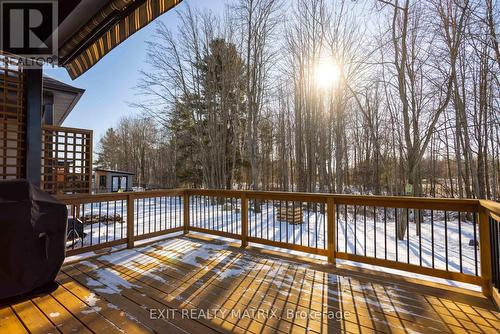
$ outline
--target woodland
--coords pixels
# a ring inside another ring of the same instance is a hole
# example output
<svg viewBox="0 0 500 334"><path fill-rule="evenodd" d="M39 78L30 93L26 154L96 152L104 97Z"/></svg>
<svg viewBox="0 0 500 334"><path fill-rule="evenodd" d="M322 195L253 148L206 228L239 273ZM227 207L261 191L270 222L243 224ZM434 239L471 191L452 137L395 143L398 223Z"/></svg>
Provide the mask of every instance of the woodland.
<svg viewBox="0 0 500 334"><path fill-rule="evenodd" d="M500 2L492 0L334 0L227 0L224 11L219 13L182 6L176 13L178 25L173 28L159 20L147 44L147 61L135 88L136 100L131 103L140 116L125 117L107 131L98 144L96 165L136 172L136 186L146 188L200 187L218 189L253 189L315 192L500 199L500 46Z"/></svg>

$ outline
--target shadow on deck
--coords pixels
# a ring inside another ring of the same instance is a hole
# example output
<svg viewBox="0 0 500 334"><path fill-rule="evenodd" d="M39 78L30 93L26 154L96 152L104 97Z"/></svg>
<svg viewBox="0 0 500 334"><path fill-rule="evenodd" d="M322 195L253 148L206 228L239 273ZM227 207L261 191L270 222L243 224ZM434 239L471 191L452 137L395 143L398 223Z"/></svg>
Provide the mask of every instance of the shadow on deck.
<svg viewBox="0 0 500 334"><path fill-rule="evenodd" d="M148 332L167 333L214 333L218 332L255 333L333 333L344 332L355 333L384 332L388 333L477 332L496 333L500 325L500 315L493 304L480 294L456 288L433 286L411 283L398 276L369 274L358 270L348 270L250 249L244 250L221 241L185 236L160 241L143 247L106 254L64 266L58 278L59 288L48 295L0 307L0 333L7 333L136 333Z"/></svg>

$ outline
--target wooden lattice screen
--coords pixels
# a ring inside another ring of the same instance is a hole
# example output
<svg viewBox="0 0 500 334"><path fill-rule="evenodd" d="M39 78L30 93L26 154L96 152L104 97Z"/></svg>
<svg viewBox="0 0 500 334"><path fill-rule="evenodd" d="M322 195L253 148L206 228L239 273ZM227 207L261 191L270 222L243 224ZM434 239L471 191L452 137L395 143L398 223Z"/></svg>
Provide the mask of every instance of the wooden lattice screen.
<svg viewBox="0 0 500 334"><path fill-rule="evenodd" d="M91 130L68 128L44 125L42 129L42 170L41 185L44 190L50 193L90 193L92 182L92 138L93 134Z"/></svg>
<svg viewBox="0 0 500 334"><path fill-rule="evenodd" d="M17 59L0 53L0 179L17 179L25 177L25 154L26 114L24 87L24 80L25 76L21 67L18 63Z"/></svg>

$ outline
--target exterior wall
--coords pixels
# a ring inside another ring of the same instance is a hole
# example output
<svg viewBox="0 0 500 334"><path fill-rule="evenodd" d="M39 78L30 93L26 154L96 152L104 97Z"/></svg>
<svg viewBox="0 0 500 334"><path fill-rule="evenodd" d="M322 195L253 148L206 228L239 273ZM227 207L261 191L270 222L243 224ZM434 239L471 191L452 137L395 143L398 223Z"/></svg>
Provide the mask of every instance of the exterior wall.
<svg viewBox="0 0 500 334"><path fill-rule="evenodd" d="M113 187L113 178L118 177L127 178L127 188L121 191L128 192L132 191L133 181L134 183L134 177L133 175L116 172L102 171L95 171L95 184L94 191L97 193L102 193L117 192ZM105 183L101 183L101 177L106 177Z"/></svg>
<svg viewBox="0 0 500 334"><path fill-rule="evenodd" d="M106 173L101 171L96 171L94 175L95 175L94 184L94 192L97 193L106 192L107 185L106 183L102 184L101 183L101 176L102 176L106 177Z"/></svg>

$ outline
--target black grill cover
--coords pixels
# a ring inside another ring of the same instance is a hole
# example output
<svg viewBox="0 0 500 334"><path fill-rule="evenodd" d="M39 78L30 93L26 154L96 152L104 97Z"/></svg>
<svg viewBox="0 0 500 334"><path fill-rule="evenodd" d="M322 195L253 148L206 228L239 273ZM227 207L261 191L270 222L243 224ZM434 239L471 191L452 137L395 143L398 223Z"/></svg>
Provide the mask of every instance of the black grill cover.
<svg viewBox="0 0 500 334"><path fill-rule="evenodd" d="M65 251L67 220L67 209L65 205L25 180L14 180L10 181L1 180L0 185L0 299L23 295L54 281L61 267L65 257Z"/></svg>

